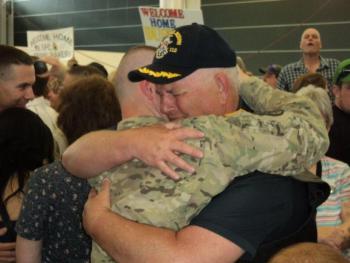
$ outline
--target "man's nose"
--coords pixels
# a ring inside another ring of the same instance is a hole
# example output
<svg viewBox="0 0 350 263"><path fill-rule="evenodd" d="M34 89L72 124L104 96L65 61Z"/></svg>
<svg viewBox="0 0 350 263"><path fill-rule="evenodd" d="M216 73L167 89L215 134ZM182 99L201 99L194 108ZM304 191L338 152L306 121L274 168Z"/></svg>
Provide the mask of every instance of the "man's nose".
<svg viewBox="0 0 350 263"><path fill-rule="evenodd" d="M161 102L161 112L165 114L166 114L170 112L172 107L171 106L169 103L169 99L163 98Z"/></svg>
<svg viewBox="0 0 350 263"><path fill-rule="evenodd" d="M47 94L47 98L51 99L53 96L53 91L50 90Z"/></svg>
<svg viewBox="0 0 350 263"><path fill-rule="evenodd" d="M162 94L161 99L161 109L165 114L168 113L176 108L175 104L175 100L172 95L171 95L164 93L166 94Z"/></svg>
<svg viewBox="0 0 350 263"><path fill-rule="evenodd" d="M35 97L32 87L28 87L30 88L26 88L24 92L25 92L24 95L25 99L30 100L34 99Z"/></svg>

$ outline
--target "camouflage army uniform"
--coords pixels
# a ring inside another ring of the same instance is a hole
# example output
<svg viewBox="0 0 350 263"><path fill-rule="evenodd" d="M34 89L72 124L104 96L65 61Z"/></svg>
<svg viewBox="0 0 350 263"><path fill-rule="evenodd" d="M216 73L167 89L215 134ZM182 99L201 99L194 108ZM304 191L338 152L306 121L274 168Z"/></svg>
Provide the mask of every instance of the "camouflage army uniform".
<svg viewBox="0 0 350 263"><path fill-rule="evenodd" d="M225 116L216 116L212 115L191 118L180 121L183 126L193 127L205 133L205 138L198 140L190 140L190 144L202 150L204 154L203 159L195 159L188 156L181 156L197 169L193 176L181 171L182 179L176 182L164 176L158 169L149 167L140 161L135 159L89 180L92 186L99 186L104 177L108 177L112 180L111 195L112 210L125 217L138 222L171 229L177 230L189 224L190 220L216 195L224 190L234 177L243 175L255 170L282 175L292 175L303 180L320 182L319 178L309 173L303 173L304 167L308 167L323 156L328 146L328 138L326 129L322 123L322 118L315 105L308 99L278 90L273 90L258 78L252 78L241 84L241 96L253 110L259 114L269 113L269 115L256 115L243 111L238 111ZM160 119L153 117L141 117L124 120L120 123L118 129L124 129L148 125L160 122ZM92 262L114 262L97 245L93 243Z"/></svg>

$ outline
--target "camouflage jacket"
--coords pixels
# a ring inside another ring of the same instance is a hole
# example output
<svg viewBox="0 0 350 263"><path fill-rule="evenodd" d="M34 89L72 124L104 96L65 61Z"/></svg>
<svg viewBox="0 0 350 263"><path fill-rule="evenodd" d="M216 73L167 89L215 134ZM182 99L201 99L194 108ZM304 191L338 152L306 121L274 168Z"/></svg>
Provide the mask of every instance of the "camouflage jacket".
<svg viewBox="0 0 350 263"><path fill-rule="evenodd" d="M104 177L108 177L112 180L111 196L112 210L125 217L138 222L171 229L177 230L189 224L190 220L210 201L212 197L223 191L230 182L237 176L243 175L255 170L282 175L292 175L302 180L320 182L319 178L309 173L303 173L304 167L308 167L322 157L329 146L327 131L323 125L322 118L315 105L308 99L278 90L272 89L256 77L242 83L240 92L242 97L251 108L260 115L253 114L241 110L225 116L203 116L186 119L181 121L181 125L195 128L204 132L206 136L200 140L191 140L187 142L205 152L203 159L195 159L188 156L182 157L196 168L196 173L192 175L179 171L182 176L181 180L176 182L162 174L158 169L149 167L139 160L135 159L89 180L92 186L98 187ZM125 129L158 123L163 120L153 117L139 117L121 121L117 129ZM93 262L109 262L106 255L94 245L92 256Z"/></svg>

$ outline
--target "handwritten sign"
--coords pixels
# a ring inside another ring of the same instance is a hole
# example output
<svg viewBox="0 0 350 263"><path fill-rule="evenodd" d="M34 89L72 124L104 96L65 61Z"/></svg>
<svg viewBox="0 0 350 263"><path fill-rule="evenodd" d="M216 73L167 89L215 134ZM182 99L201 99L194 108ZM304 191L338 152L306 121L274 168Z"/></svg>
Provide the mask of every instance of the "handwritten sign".
<svg viewBox="0 0 350 263"><path fill-rule="evenodd" d="M201 10L170 9L148 7L142 6L138 8L141 19L145 41L146 45L154 46L158 46L163 37L173 30L174 28L194 23L203 24L203 15Z"/></svg>
<svg viewBox="0 0 350 263"><path fill-rule="evenodd" d="M74 49L74 31L73 27L68 27L54 30L40 31L27 31L27 41L28 51L31 55L40 57L48 55L56 57L62 59L69 59L73 57Z"/></svg>

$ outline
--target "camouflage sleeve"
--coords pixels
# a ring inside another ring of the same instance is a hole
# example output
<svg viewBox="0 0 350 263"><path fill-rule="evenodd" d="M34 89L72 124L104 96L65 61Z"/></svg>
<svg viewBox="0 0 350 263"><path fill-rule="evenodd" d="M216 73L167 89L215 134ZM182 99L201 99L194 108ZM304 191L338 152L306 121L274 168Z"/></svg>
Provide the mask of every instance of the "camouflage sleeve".
<svg viewBox="0 0 350 263"><path fill-rule="evenodd" d="M253 111L259 114L268 114L274 111L280 111L289 108L290 104L294 104L295 102L305 104L305 98L300 99L300 97L292 93L274 89L262 80L255 77L250 77L246 80L240 83L240 94L242 98L248 105ZM294 105L291 106L295 109Z"/></svg>
<svg viewBox="0 0 350 263"><path fill-rule="evenodd" d="M242 96L252 108L262 115L253 114L243 111L239 111L224 117L209 117L206 124L201 128L206 134L212 129L211 136L216 136L216 147L225 165L231 165L241 175L257 169L263 172L286 175L295 175L300 173L320 159L325 153L329 144L327 132L318 109L309 99L301 97L265 86L262 81L253 78L242 84Z"/></svg>
<svg viewBox="0 0 350 263"><path fill-rule="evenodd" d="M273 89L267 84L258 78L252 77L241 84L241 96L254 111L259 114L272 115L287 115L307 122L311 128L310 130L303 130L309 132L309 134L305 136L311 135L319 139L324 142L322 147L319 148L320 151L325 151L329 145L328 133L325 126L322 115L316 105L308 98L304 96L298 96L292 93L278 90L279 89Z"/></svg>

